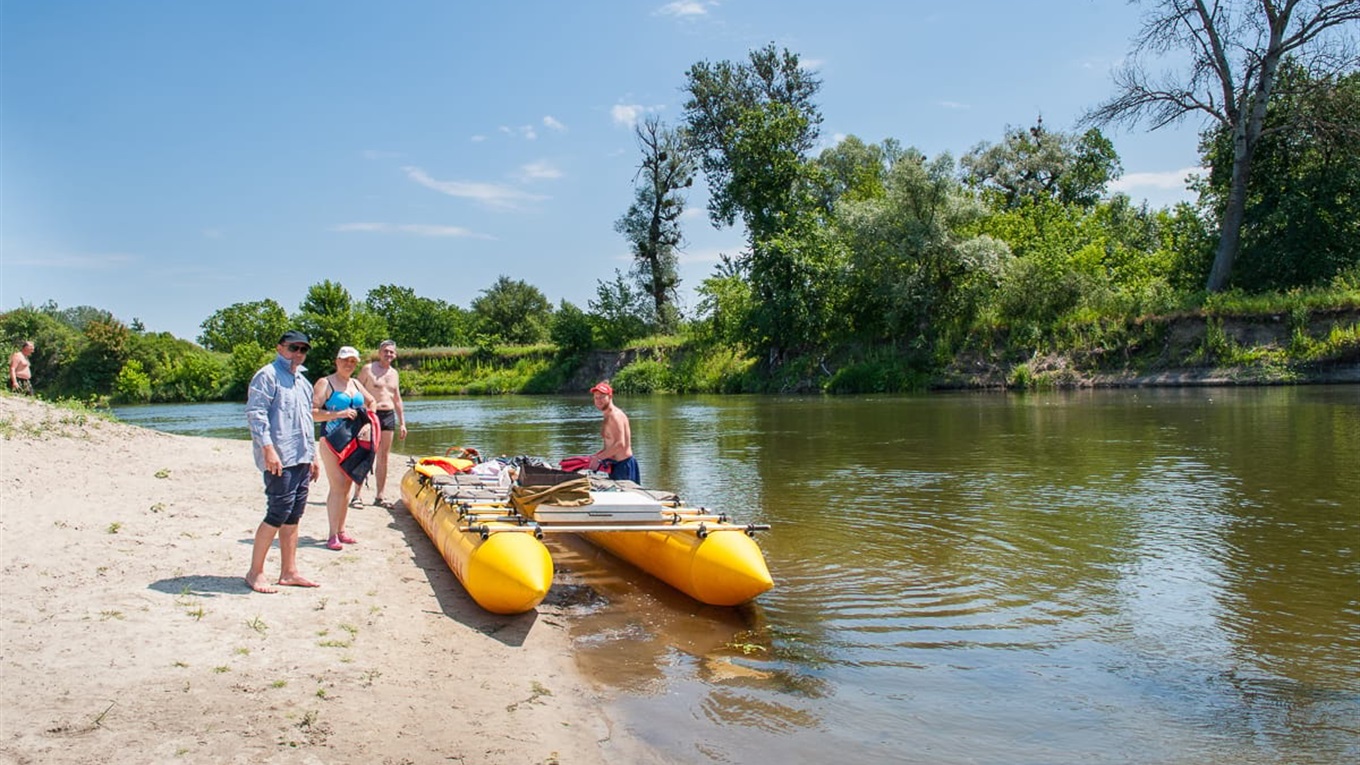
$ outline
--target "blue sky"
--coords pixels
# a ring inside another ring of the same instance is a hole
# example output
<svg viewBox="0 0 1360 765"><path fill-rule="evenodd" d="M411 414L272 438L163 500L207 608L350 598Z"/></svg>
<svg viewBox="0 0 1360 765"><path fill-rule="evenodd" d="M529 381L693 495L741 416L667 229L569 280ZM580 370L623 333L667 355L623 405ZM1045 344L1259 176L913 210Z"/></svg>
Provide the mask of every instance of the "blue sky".
<svg viewBox="0 0 1360 765"><path fill-rule="evenodd" d="M627 246L612 227L631 201L639 156L631 125L650 112L673 124L682 116L684 72L697 61L741 60L769 42L794 51L820 76L824 145L851 133L870 143L892 137L931 156L962 153L1042 117L1052 129L1072 130L1079 115L1113 92L1110 76L1138 29L1138 9L1118 0L962 0L958 2L789 0L521 2L165 1L1 1L0 26L0 310L55 300L63 308L89 304L190 340L211 312L234 303L272 298L294 312L311 284L339 281L358 299L380 284L396 284L465 307L501 275L535 284L555 305L564 298L585 309L598 284L631 264ZM1195 123L1153 133L1108 129L1126 171L1119 188L1158 207L1189 197L1182 179L1198 162ZM719 253L739 250L743 232L711 227L696 183L681 269L683 302L693 306L692 288L711 272Z"/></svg>

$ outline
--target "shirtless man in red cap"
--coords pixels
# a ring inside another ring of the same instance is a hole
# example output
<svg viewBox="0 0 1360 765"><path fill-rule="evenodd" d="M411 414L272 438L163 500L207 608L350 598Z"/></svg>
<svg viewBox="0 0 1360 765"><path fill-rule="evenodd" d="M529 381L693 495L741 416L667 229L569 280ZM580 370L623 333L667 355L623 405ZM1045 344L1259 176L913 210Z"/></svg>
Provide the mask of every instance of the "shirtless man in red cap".
<svg viewBox="0 0 1360 765"><path fill-rule="evenodd" d="M589 456L589 470L606 470L614 480L628 480L640 484L640 472L631 447L631 431L628 416L613 403L613 390L608 381L601 381L591 388L594 406L604 414L601 435L604 442L604 448Z"/></svg>

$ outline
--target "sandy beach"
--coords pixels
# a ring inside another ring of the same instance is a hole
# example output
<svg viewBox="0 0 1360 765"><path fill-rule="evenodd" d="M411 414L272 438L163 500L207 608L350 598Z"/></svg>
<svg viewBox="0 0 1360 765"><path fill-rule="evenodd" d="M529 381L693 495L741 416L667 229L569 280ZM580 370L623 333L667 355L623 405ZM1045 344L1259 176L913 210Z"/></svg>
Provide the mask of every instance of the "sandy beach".
<svg viewBox="0 0 1360 765"><path fill-rule="evenodd" d="M244 582L254 530L263 516L263 488L247 442L169 435L98 419L5 394L0 399L0 682L3 687L0 763L648 763L662 760L608 718L601 698L574 666L564 618L549 605L516 618L486 614L470 600L404 507L352 509L347 527L360 542L337 553L326 549L325 477L315 483L301 527L300 567L320 588L282 588L278 594L253 594ZM407 466L395 456L389 470L390 495ZM279 576L277 546L265 570L271 581Z"/></svg>

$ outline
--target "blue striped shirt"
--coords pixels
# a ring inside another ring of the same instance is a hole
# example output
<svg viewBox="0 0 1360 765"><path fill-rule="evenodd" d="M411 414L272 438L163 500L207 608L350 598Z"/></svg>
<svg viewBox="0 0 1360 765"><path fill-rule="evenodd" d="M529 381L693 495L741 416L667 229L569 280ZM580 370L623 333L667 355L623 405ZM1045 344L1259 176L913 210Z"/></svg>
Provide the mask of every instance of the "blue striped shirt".
<svg viewBox="0 0 1360 765"><path fill-rule="evenodd" d="M251 435L255 463L261 471L265 471L263 446L273 445L283 467L311 463L315 457L315 431L312 414L313 388L303 374L305 367L300 367L295 375L291 370L291 362L279 354L272 363L261 368L253 377L249 387L246 409L246 417Z"/></svg>

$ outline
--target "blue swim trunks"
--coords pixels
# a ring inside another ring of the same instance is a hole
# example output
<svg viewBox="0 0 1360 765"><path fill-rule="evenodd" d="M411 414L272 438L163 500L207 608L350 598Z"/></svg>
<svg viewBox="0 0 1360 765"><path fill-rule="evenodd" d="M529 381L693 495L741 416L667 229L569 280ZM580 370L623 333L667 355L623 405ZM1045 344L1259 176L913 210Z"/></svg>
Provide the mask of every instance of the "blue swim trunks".
<svg viewBox="0 0 1360 765"><path fill-rule="evenodd" d="M609 467L609 475L614 480L628 480L641 485L639 467L635 457L629 457L620 461L614 461Z"/></svg>

